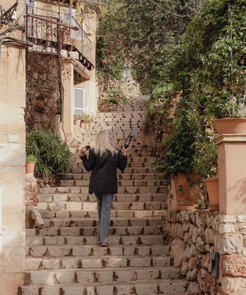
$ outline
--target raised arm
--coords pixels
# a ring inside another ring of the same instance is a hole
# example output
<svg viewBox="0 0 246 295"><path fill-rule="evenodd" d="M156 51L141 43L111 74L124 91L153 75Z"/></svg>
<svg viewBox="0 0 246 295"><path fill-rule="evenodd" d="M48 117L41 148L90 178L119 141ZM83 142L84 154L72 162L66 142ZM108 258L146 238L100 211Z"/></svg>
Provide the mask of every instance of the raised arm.
<svg viewBox="0 0 246 295"><path fill-rule="evenodd" d="M83 164L86 170L89 172L94 168L95 162L95 158L94 153L91 149L89 152L89 155L85 154L81 154L83 155L80 157L83 162Z"/></svg>

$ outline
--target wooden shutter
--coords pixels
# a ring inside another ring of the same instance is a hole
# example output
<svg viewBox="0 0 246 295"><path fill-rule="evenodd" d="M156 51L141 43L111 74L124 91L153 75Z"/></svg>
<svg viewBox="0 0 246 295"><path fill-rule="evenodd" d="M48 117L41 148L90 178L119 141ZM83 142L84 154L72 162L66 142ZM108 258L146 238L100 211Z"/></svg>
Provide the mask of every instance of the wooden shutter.
<svg viewBox="0 0 246 295"><path fill-rule="evenodd" d="M80 114L84 113L84 89L82 88L74 88L74 114Z"/></svg>

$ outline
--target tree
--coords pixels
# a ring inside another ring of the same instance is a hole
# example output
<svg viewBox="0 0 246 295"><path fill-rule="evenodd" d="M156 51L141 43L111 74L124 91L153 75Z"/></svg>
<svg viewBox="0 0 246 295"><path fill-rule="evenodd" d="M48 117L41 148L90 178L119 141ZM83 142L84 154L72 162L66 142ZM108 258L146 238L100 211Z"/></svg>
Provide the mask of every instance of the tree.
<svg viewBox="0 0 246 295"><path fill-rule="evenodd" d="M187 0L189 1L179 0L175 1L169 0L141 0L137 1L129 0L115 1L117 0L110 0L106 10L105 16L101 23L100 28L99 52L111 36L122 35L124 39L123 47L128 59L130 59L134 70L135 76L145 92L150 92L166 73L163 69L165 65L165 58L166 48L176 43L185 31L189 22L195 15L199 14L201 9L205 2L201 0ZM98 53L98 60L100 64L102 56Z"/></svg>

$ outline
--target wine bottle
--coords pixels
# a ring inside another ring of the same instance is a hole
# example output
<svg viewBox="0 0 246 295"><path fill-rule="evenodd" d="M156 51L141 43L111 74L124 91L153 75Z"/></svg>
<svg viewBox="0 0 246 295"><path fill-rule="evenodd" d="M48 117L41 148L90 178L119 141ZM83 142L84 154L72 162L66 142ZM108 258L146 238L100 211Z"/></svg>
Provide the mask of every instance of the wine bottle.
<svg viewBox="0 0 246 295"><path fill-rule="evenodd" d="M131 142L133 136L132 135L132 131L128 136L125 142L125 148L126 150L129 146Z"/></svg>

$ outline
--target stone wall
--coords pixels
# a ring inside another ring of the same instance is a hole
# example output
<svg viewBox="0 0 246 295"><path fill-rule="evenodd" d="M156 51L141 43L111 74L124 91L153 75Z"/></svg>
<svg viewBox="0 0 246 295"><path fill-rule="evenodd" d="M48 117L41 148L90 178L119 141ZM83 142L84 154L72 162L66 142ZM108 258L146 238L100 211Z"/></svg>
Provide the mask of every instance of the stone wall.
<svg viewBox="0 0 246 295"><path fill-rule="evenodd" d="M25 97L25 48L13 44L5 44L1 46L0 75L0 166L0 184L2 192L0 195L0 275L0 283L1 287L0 294L5 295L16 295L18 286L22 285L24 277L25 261L25 190L25 124L24 119ZM17 10L17 18L24 11L25 5L25 0L19 0ZM13 31L10 36L19 39L25 39L24 34L19 31ZM15 1L1 0L1 5L7 10ZM4 26L0 30L1 34L8 27ZM23 24L21 19L19 24Z"/></svg>
<svg viewBox="0 0 246 295"><path fill-rule="evenodd" d="M189 291L194 295L201 294L207 294L216 295L223 294L221 290L220 279L216 280L210 275L210 256L212 252L219 252L219 227L220 217L218 212L202 211L174 211L168 213L164 225L164 230L166 242L170 244L170 254L174 259L174 266L180 267L182 276L183 274L186 278L186 279L192 282L189 287Z"/></svg>
<svg viewBox="0 0 246 295"><path fill-rule="evenodd" d="M25 199L25 203L26 207L35 207L37 204L37 196L38 188L36 178L32 175L34 174L26 174L25 177L26 184Z"/></svg>
<svg viewBox="0 0 246 295"><path fill-rule="evenodd" d="M240 294L242 295L246 294L246 215L222 215L220 218L220 225L219 229L220 237L220 254L222 262L222 276L222 286L223 294Z"/></svg>
<svg viewBox="0 0 246 295"><path fill-rule="evenodd" d="M28 52L26 78L27 78L26 87L26 111L25 118L27 130L31 130L36 127L51 131L53 133L60 129L56 125L60 123L57 119L61 111L60 79L60 75L59 72L61 71L58 56L54 55L50 55Z"/></svg>

